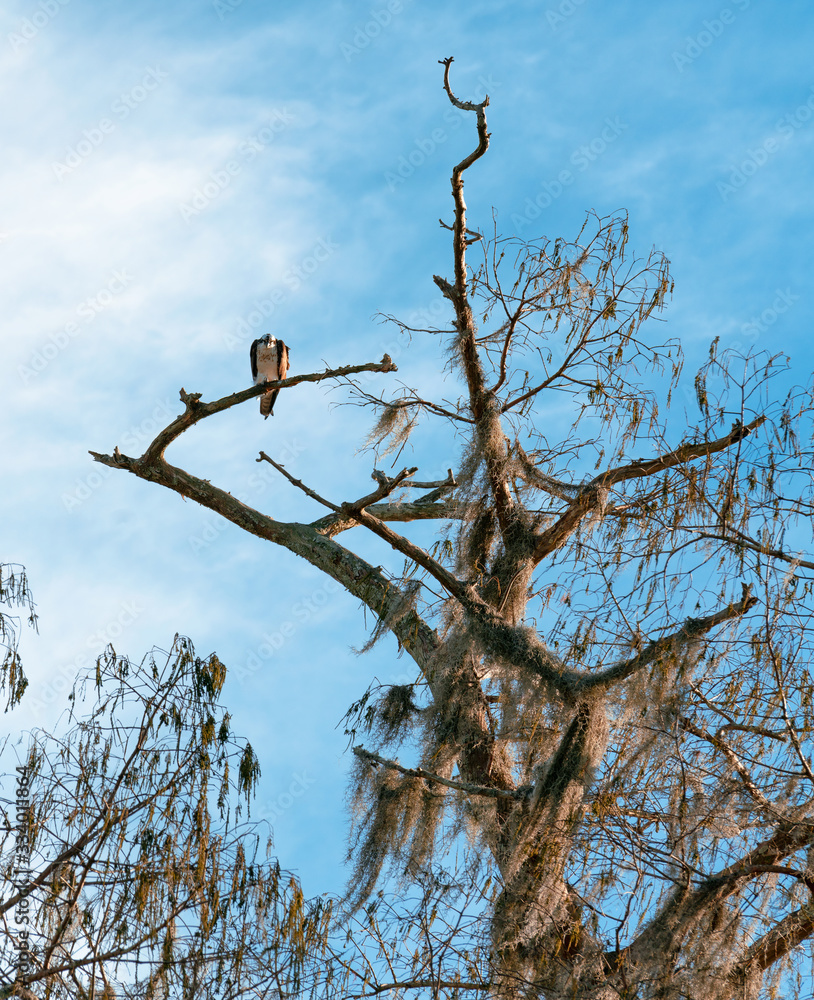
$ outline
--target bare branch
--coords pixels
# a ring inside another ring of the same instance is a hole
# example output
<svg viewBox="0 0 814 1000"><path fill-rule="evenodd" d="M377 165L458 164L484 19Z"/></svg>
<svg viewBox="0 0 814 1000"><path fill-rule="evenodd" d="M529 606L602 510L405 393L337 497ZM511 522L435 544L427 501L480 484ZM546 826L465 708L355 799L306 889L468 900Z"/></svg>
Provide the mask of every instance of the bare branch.
<svg viewBox="0 0 814 1000"><path fill-rule="evenodd" d="M494 498L498 520L504 537L515 525L514 505L506 475L507 454L504 435L501 427L494 395L487 390L483 369L476 342L476 325L468 297L467 284L466 250L468 245L464 193L463 173L487 151L489 141L485 113L489 100L488 95L479 103L459 101L453 94L449 82L449 71L453 58L440 61L445 67L444 87L451 103L461 110L474 112L477 116L478 146L452 170L452 191L455 208L455 215L453 227L454 286L439 276L434 276L434 280L445 296L451 300L455 308L459 350L469 391L470 408L475 421L478 438L486 463L491 492Z"/></svg>
<svg viewBox="0 0 814 1000"><path fill-rule="evenodd" d="M466 416L436 402L424 398L408 388L403 389L404 394L400 397L386 399L369 392L351 383L352 394L362 401L357 405L363 406L369 404L377 408L389 408L395 410L412 410L417 411L424 410L432 414L445 417L451 421L473 425L474 421L471 417Z"/></svg>
<svg viewBox="0 0 814 1000"><path fill-rule="evenodd" d="M613 485L630 479L646 477L687 462L725 450L741 440L766 421L766 417L762 416L747 425L735 425L730 433L715 441L683 445L671 452L652 460L638 460L605 472L596 477L583 487L556 522L540 534L535 549L534 558L535 564L561 547L586 516L594 511L601 501L604 490ZM547 492L555 492L549 488Z"/></svg>
<svg viewBox="0 0 814 1000"><path fill-rule="evenodd" d="M750 587L743 585L743 594L739 601L731 603L721 610L703 618L688 618L682 627L671 634L653 641L644 649L631 659L617 664L583 681L581 686L588 690L599 688L604 689L627 678L663 657L673 654L724 622L740 617L750 610L757 602L757 598L751 595Z"/></svg>
<svg viewBox="0 0 814 1000"><path fill-rule="evenodd" d="M352 751L356 756L375 765L382 765L410 777L421 778L429 784L437 783L449 788L469 794L490 798L501 798L522 801L528 798L532 791L531 786L514 790L484 786L448 779L422 768L407 768L394 761L385 758L360 746L355 746Z"/></svg>
<svg viewBox="0 0 814 1000"><path fill-rule="evenodd" d="M464 520L471 515L471 506L452 500L448 500L442 503L434 503L420 500L410 503L399 503L377 504L368 506L366 510L380 521L409 522L420 520ZM339 513L329 515L312 522L312 527L320 533L332 537L346 530L359 526L360 521Z"/></svg>
<svg viewBox="0 0 814 1000"><path fill-rule="evenodd" d="M403 469L395 478L391 479L375 471L372 477L379 483L379 487L372 493L350 504L350 508L362 510L386 497L401 485L411 485L407 482L416 470L417 466L409 469ZM323 497L287 472L284 467L269 457L265 452L261 451L260 456L256 461L266 461L282 474L286 479L313 499L332 510L338 515L349 505L338 506ZM434 484L416 484L422 487L436 485ZM336 534L335 529L330 535Z"/></svg>
<svg viewBox="0 0 814 1000"><path fill-rule="evenodd" d="M442 988L457 992L464 991L485 991L493 989L493 984L456 980L449 981L433 978L431 979L412 979L404 981L396 981L366 988L365 992L349 994L350 1000L363 1000L368 997L379 996L384 993L392 991L401 991L407 989L429 989L435 991Z"/></svg>
<svg viewBox="0 0 814 1000"><path fill-rule="evenodd" d="M804 906L789 914L749 947L745 956L738 964L732 977L734 979L745 977L755 969L763 971L785 957L803 942L814 935L814 902L810 901ZM807 881L806 886L811 887Z"/></svg>
<svg viewBox="0 0 814 1000"><path fill-rule="evenodd" d="M781 550L772 548L757 542L750 538L742 532L732 528L727 528L732 534L717 534L705 531L699 533L698 538L719 541L744 548L762 555L783 561L794 566L801 566L808 569L814 569L814 562L802 558L798 555L792 555Z"/></svg>
<svg viewBox="0 0 814 1000"><path fill-rule="evenodd" d="M187 429L202 419L263 394L271 388L275 389L286 388L305 382L317 382L332 378L338 378L366 371L379 372L389 372L396 371L397 367L386 353L380 362L330 369L320 373L296 375L286 379L254 386L209 403L201 403L201 393L188 394L181 388L180 397L186 408L184 412L158 434L142 456L144 462L151 464L161 460L167 447Z"/></svg>
<svg viewBox="0 0 814 1000"><path fill-rule="evenodd" d="M401 485L416 489L427 489L441 493L446 492L454 488L458 485L451 469L449 469L447 478L445 480L430 482L419 482L412 479L402 482ZM374 469L371 475L373 479L381 484L390 484L393 480L384 473L379 470Z"/></svg>
<svg viewBox="0 0 814 1000"><path fill-rule="evenodd" d="M324 572L381 617L387 616L387 609L403 599L400 589L378 569L308 524L279 522L252 508L215 486L163 461L152 464L120 454L111 456L90 452L95 460L112 468L124 469L144 480L157 483L214 511L253 535L279 545L302 557ZM392 631L424 672L428 672L438 648L438 636L414 611L399 618Z"/></svg>
<svg viewBox="0 0 814 1000"><path fill-rule="evenodd" d="M788 736L793 746L797 759L810 782L814 783L814 775L810 762L804 754L795 725L790 718L784 680L782 676L781 663L781 657L775 648L770 635L767 635L767 647L772 663L781 705L782 716ZM778 737L782 740L786 737Z"/></svg>
<svg viewBox="0 0 814 1000"><path fill-rule="evenodd" d="M460 110L476 113L479 142L475 150L471 153L453 169L453 191L456 197L456 204L458 204L455 179L456 177L460 178L461 174L487 151L489 142L485 114L485 109L489 104L489 98L487 94L482 102L462 102L454 96L449 83L449 71L454 58L450 57L438 62L445 66L444 81L444 88L451 103ZM469 232L463 224L460 229L460 233L463 237ZM458 227L453 225L453 230L458 234ZM460 191L462 205L462 185Z"/></svg>
<svg viewBox="0 0 814 1000"><path fill-rule="evenodd" d="M265 452L261 450L257 462L264 461L268 462L290 482L313 499L335 512L339 512L340 508L320 495L287 472L284 467L276 462L268 456Z"/></svg>
<svg viewBox="0 0 814 1000"><path fill-rule="evenodd" d="M345 503L340 509L427 571L452 596L456 598L475 624L487 651L502 657L511 649L514 665L524 667L560 691L567 699L572 700L578 692L590 687L592 679L589 674L566 670L560 660L537 638L532 636L528 630L510 625L506 620L478 595L471 585L458 579L424 550L392 530L366 510L355 505Z"/></svg>
<svg viewBox="0 0 814 1000"><path fill-rule="evenodd" d="M382 476L372 476L380 484L375 491L350 504L355 509L363 509L385 498L402 485L409 485L408 479L417 471L417 467L403 469L392 479Z"/></svg>
<svg viewBox="0 0 814 1000"><path fill-rule="evenodd" d="M685 444L671 452L650 460L638 459L627 465L608 470L591 480L590 486L607 487L630 479L650 476L661 471L681 465L700 457L706 457L724 450L739 442L765 423L767 417L761 416L745 425L736 423L728 434L714 441Z"/></svg>
<svg viewBox="0 0 814 1000"><path fill-rule="evenodd" d="M683 934L701 911L722 900L735 894L744 883L752 881L766 870L767 866L774 866L794 852L814 843L814 822L781 822L771 837L757 845L744 856L721 870L708 876L689 893L683 885L675 891L671 899L625 951L634 964L653 947L655 941L658 948L662 950L681 940ZM782 956L778 953L764 968ZM766 958L773 953L770 948L766 950ZM810 929L799 940L811 935Z"/></svg>
<svg viewBox="0 0 814 1000"><path fill-rule="evenodd" d="M463 602L468 600L468 587L447 570L424 550L389 528L381 521L357 504L343 503L341 507L342 512L351 517L385 540L396 550L407 556L424 569L446 589L448 593Z"/></svg>
<svg viewBox="0 0 814 1000"><path fill-rule="evenodd" d="M461 519L467 516L470 506L449 500L443 503L435 503L445 493L457 486L451 468L445 481L433 482L415 482L410 478L415 469L405 470L394 480L378 470L373 471L372 478L380 483L380 490L356 502L353 506L364 507L375 517L383 521L399 521L403 522L432 519ZM355 518L343 516L339 507L335 507L286 473L284 469L275 463L261 452L262 456L281 471L287 478L314 498L337 512L313 522L314 529L331 537L360 523ZM385 497L399 487L405 487L432 490L428 494L413 502L379 504L374 502Z"/></svg>
<svg viewBox="0 0 814 1000"><path fill-rule="evenodd" d="M697 726L688 719L682 716L679 721L683 730L709 743L721 752L739 776L745 788L754 801L770 816L775 820L782 821L789 818L774 806L760 790L750 774L730 745L718 736L706 732Z"/></svg>
<svg viewBox="0 0 814 1000"><path fill-rule="evenodd" d="M717 738L723 733L728 731L739 732L760 736L780 742L786 742L788 736L759 726L728 723L718 727L716 734Z"/></svg>

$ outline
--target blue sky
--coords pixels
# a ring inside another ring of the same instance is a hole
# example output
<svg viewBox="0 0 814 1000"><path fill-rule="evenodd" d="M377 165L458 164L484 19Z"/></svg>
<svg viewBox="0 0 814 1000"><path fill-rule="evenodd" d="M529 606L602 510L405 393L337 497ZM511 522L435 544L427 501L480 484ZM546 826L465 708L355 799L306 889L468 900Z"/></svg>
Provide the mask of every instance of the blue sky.
<svg viewBox="0 0 814 1000"><path fill-rule="evenodd" d="M380 312L420 321L447 317L431 275L450 270L449 239L437 219L450 219L450 166L473 147L474 126L449 107L438 60L453 54L453 86L462 99L490 94L491 151L466 177L470 226L490 230L493 206L503 235L575 237L587 211L629 210L632 247L644 255L654 246L671 258L676 292L654 335L680 337L687 355L687 387L710 342L788 353L799 382L814 368L810 294L814 217L814 10L808 2L537 2L260 4L257 0L192 0L172 3L40 0L8 3L0 13L1 155L0 160L0 383L5 487L0 493L0 559L26 564L40 613L40 634L22 637L31 689L7 723L14 729L56 720L72 676L110 641L135 658L186 633L202 654L216 650L232 671L225 694L237 731L249 737L264 766L256 812L272 819L281 863L298 871L309 895L343 886L345 738L336 723L370 680L412 679L408 663L386 641L359 659L367 633L358 606L310 567L245 535L180 497L93 464L87 449L141 454L156 430L180 411L179 388L214 399L249 385L248 344L257 333L272 331L289 343L295 372L395 357L402 380L443 396L444 376L432 342L407 344L374 317ZM261 447L335 502L367 493L372 459L356 451L371 423L365 412L342 406L343 391L304 385L281 395L273 421L261 421L254 402L199 424L174 445L167 458L283 520L319 516L311 504L255 459ZM425 435L403 459L427 479L443 476L457 456L449 442ZM375 540L346 537L376 564L397 565Z"/></svg>

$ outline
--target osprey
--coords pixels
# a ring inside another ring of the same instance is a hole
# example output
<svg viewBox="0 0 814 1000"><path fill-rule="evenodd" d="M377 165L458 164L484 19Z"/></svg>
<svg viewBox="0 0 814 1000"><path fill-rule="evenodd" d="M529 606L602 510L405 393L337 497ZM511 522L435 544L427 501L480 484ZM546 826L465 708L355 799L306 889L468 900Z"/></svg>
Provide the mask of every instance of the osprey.
<svg viewBox="0 0 814 1000"><path fill-rule="evenodd" d="M289 350L283 341L275 338L270 333L253 341L250 351L251 365L253 381L255 385L286 379L289 368ZM260 398L260 411L267 420L269 414L273 415L273 407L279 393L279 389L272 391L267 390Z"/></svg>

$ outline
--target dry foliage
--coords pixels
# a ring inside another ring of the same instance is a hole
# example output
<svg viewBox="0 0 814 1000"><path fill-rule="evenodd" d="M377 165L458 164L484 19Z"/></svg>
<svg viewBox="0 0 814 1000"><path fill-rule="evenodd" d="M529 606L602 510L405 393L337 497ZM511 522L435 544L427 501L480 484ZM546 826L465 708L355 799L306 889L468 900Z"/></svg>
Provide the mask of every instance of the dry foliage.
<svg viewBox="0 0 814 1000"><path fill-rule="evenodd" d="M0 846L0 878L3 884L0 995L72 1000L184 997L231 998L297 994L305 963L317 955L331 914L325 907L305 905L297 883L268 857L268 835L245 815L260 771L251 745L234 740L228 713L217 703L226 670L216 657L198 658L188 640L178 638L168 654L156 651L136 665L109 649L98 661L95 675L80 679L72 697L76 709L83 706L85 688L90 689L90 710L62 737L35 730L16 776L24 774L26 790L15 810L6 811ZM29 959L28 970L18 963L22 951ZM19 854L22 831L29 850Z"/></svg>
<svg viewBox="0 0 814 1000"><path fill-rule="evenodd" d="M10 563L0 563L0 651L4 651L0 672L0 690L7 690L8 698L6 710L14 707L21 700L28 683L24 673L19 652L19 620L10 609L25 608L29 626L36 629L37 621L34 602L24 567Z"/></svg>

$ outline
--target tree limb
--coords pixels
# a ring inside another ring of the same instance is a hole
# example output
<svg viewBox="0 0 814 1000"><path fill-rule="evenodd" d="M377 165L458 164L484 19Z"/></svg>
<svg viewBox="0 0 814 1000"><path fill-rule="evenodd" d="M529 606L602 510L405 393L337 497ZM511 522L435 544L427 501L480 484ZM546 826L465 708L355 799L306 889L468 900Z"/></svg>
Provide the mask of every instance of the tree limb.
<svg viewBox="0 0 814 1000"><path fill-rule="evenodd" d="M724 450L741 441L755 430L764 424L767 418L760 416L748 424L735 423L728 434L713 441L698 443L687 443L670 452L650 460L638 459L626 465L607 470L591 480L591 486L607 487L630 479L646 477L673 467L684 464L697 458L711 455Z"/></svg>
<svg viewBox="0 0 814 1000"><path fill-rule="evenodd" d="M618 483L637 478L644 478L687 462L725 450L740 441L765 422L766 418L762 415L747 425L736 424L728 434L714 441L696 444L691 443L683 445L673 451L651 460L638 459L625 465L605 471L583 486L554 524L540 534L535 548L534 559L535 564L562 546L584 517L594 511L600 503L604 490Z"/></svg>
<svg viewBox="0 0 814 1000"><path fill-rule="evenodd" d="M814 935L814 902L810 902L788 915L751 945L747 950L746 955L737 965L732 978L743 978L755 969L763 971L786 956L802 942Z"/></svg>
<svg viewBox="0 0 814 1000"><path fill-rule="evenodd" d="M425 489L437 492L441 495L445 492L455 488L458 485L450 468L446 480L427 482L418 482L411 478L401 484L406 487L417 489ZM392 482L392 479L380 470L374 469L370 476L378 483L383 484Z"/></svg>
<svg viewBox="0 0 814 1000"><path fill-rule="evenodd" d="M497 517L504 539L514 521L514 505L506 475L507 455L505 437L502 430L495 395L488 391L476 341L476 325L468 297L466 260L467 234L463 173L487 151L489 143L485 113L489 100L488 95L479 103L459 101L454 95L448 82L452 57L440 61L445 67L444 88L451 103L458 109L477 114L478 147L453 168L451 181L455 212L453 227L454 285L435 275L434 281L455 307L459 350L469 391L470 407L476 426L476 433L485 458L490 489L494 499Z"/></svg>
<svg viewBox="0 0 814 1000"><path fill-rule="evenodd" d="M340 508L314 491L300 480L297 479L285 470L284 466L276 462L268 456L265 452L261 450L257 462L264 461L268 462L290 482L308 496L324 506L335 512L339 512Z"/></svg>
<svg viewBox="0 0 814 1000"><path fill-rule="evenodd" d="M760 790L747 769L729 744L716 735L709 734L695 725L688 719L682 716L679 720L682 729L687 732L709 743L723 754L739 776L751 798L776 821L788 820L766 797Z"/></svg>
<svg viewBox="0 0 814 1000"><path fill-rule="evenodd" d="M200 402L200 393L187 394L184 389L180 389L180 398L185 404L185 411L158 434L142 456L142 460L150 464L161 460L167 447L187 429L202 419L263 394L271 388L287 388L305 382L318 382L326 379L340 377L367 371L378 372L389 372L396 371L397 367L386 353L380 362L330 369L320 373L296 375L286 379L254 386L209 403Z"/></svg>
<svg viewBox="0 0 814 1000"><path fill-rule="evenodd" d="M442 565L434 559L423 549L397 533L358 504L342 503L340 510L386 541L396 550L407 556L424 569L453 596L463 603L467 598L468 585L459 580Z"/></svg>
<svg viewBox="0 0 814 1000"><path fill-rule="evenodd" d="M379 504L371 505L367 508L368 512L381 521L410 522L418 520L440 519L461 520L469 516L471 509L469 505L452 500L448 500L440 503L417 502ZM320 533L332 537L348 529L359 526L359 521L352 517L332 513L311 523L313 528Z"/></svg>
<svg viewBox="0 0 814 1000"><path fill-rule="evenodd" d="M503 798L517 800L525 800L531 792L531 787L513 790L472 784L448 779L422 768L407 768L392 760L387 759L376 753L367 750L357 745L352 751L356 756L375 765L381 765L399 772L409 777L421 778L430 784L435 782L455 790L469 794L493 798Z"/></svg>
<svg viewBox="0 0 814 1000"><path fill-rule="evenodd" d="M744 856L718 872L708 876L689 894L683 886L674 892L671 899L648 924L625 952L633 964L646 957L653 947L662 952L678 944L702 910L735 894L746 882L750 881L794 852L814 843L814 822L808 820L799 822L781 822L771 837L757 845ZM800 940L810 935L810 930Z"/></svg>
<svg viewBox="0 0 814 1000"><path fill-rule="evenodd" d="M395 990L400 991L407 989L431 989L437 993L438 989L445 988L453 991L452 996L461 991L485 991L493 989L493 984L453 980L447 981L434 978L430 979L418 979L406 981L396 981L376 986L370 986L364 992L349 994L351 1000L363 1000L368 997L378 996L383 993Z"/></svg>
<svg viewBox="0 0 814 1000"><path fill-rule="evenodd" d="M221 489L161 460L153 464L118 453L112 456L90 452L95 460L112 468L123 469L149 482L154 482L193 500L214 511L251 534L279 545L302 557L336 581L380 617L385 617L389 608L404 600L400 589L378 569L308 524L279 522L250 507ZM393 632L426 676L439 648L438 636L415 611L411 611L393 623Z"/></svg>
<svg viewBox="0 0 814 1000"><path fill-rule="evenodd" d="M715 534L704 532L700 533L698 537L702 539L714 540L723 542L748 549L762 555L768 556L791 564L809 569L814 569L814 562L789 554L777 549L772 549L753 540L739 531L735 531L735 536Z"/></svg>
<svg viewBox="0 0 814 1000"><path fill-rule="evenodd" d="M731 603L714 614L701 618L688 618L679 630L673 633L653 641L644 649L631 659L617 664L585 679L580 685L585 689L605 689L625 679L674 650L678 646L685 646L718 625L743 615L757 603L757 598L751 595L750 587L743 585L743 593L740 601Z"/></svg>
<svg viewBox="0 0 814 1000"><path fill-rule="evenodd" d="M586 673L566 669L561 661L528 629L511 625L481 597L469 583L458 579L424 550L391 529L368 511L356 505L346 503L341 505L342 511L383 539L394 548L423 568L452 596L456 598L469 616L487 653L498 658L507 658L517 666L527 669L555 688L569 701L592 686L599 687L601 683L591 684L598 679Z"/></svg>

